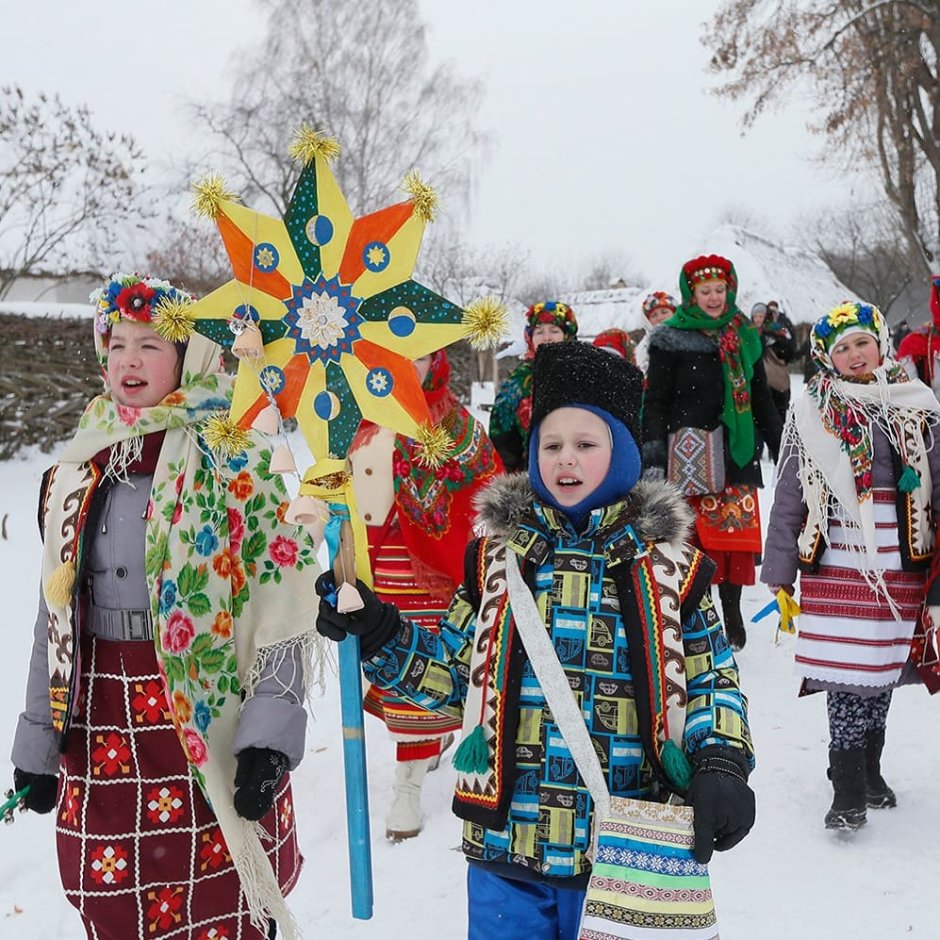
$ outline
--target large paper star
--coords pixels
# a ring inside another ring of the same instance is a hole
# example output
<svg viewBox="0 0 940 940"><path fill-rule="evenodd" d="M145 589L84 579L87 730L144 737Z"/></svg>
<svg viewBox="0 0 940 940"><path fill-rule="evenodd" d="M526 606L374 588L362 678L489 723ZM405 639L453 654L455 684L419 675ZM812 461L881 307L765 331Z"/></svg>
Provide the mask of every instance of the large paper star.
<svg viewBox="0 0 940 940"><path fill-rule="evenodd" d="M436 197L413 173L405 180L410 199L355 219L328 165L339 151L336 142L302 127L290 150L304 165L283 221L238 205L219 178L209 178L197 186L197 207L215 218L233 268L234 278L187 309L186 316L198 332L227 347L247 320L259 328L264 352L257 358L241 358L234 390L231 420L246 428L273 399L284 417L295 417L315 458L344 459L362 418L417 439L435 439L429 413L412 361L466 336L484 341L500 331L494 322L459 307L411 279L426 223L432 218Z"/></svg>

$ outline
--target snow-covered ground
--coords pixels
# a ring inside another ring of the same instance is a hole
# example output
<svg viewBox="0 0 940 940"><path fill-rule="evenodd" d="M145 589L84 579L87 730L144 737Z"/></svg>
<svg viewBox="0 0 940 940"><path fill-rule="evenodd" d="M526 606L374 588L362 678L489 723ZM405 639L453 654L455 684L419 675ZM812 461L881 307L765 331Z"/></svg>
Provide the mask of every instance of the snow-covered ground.
<svg viewBox="0 0 940 940"><path fill-rule="evenodd" d="M758 799L757 826L735 850L715 857L711 870L723 940L885 940L940 937L934 894L940 879L940 704L918 687L899 690L891 712L885 760L886 775L899 796L899 808L869 813L869 825L853 836L835 835L821 826L831 793L825 776L827 737L823 698L797 699L790 638L774 648L771 618L751 627L748 645L738 658L747 695L759 765L751 780ZM451 754L425 784L426 829L417 840L395 846L383 841L383 819L393 777L393 749L377 722L367 718L376 913L371 921L354 921L350 915L343 790L342 745L336 682L317 704L308 737L308 753L294 780L300 838L307 864L290 902L307 938L373 938L386 940L459 940L466 936L465 864L459 850L460 824L450 813ZM7 514L7 539L0 541L0 578L5 640L0 669L0 746L8 750L22 699L38 582L39 552L35 507L38 482L49 457L34 453L0 465L0 519ZM79 920L60 892L51 818L25 814L0 832L0 939L7 940L71 939L83 936ZM744 609L750 618L769 598L759 586L745 591ZM761 499L765 522L769 511L769 489Z"/></svg>

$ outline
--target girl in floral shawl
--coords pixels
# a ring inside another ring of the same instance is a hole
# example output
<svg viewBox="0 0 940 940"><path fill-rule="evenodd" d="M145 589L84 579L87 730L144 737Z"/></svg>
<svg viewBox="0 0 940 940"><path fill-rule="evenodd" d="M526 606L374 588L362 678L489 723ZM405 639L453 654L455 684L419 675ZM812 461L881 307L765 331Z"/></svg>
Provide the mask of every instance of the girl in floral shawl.
<svg viewBox="0 0 940 940"><path fill-rule="evenodd" d="M881 313L872 305L847 303L831 311L814 325L809 344L820 369L788 416L761 577L775 591L793 592L798 569L801 573L801 612L795 657L804 692L826 691L830 734L829 761L834 800L825 818L826 828L855 830L866 822L866 809L896 806L897 797L881 775L880 763L893 687L921 678L932 692L940 686L934 633L926 634L921 619L927 571L934 548L937 509L940 504L940 449L936 442L940 408L931 390L908 375L889 355L889 334ZM934 583L930 592L940 597L940 584Z"/></svg>
<svg viewBox="0 0 940 940"><path fill-rule="evenodd" d="M192 300L164 280L115 274L96 294L96 347L105 369L106 392L92 400L59 461L44 477L39 510L44 542L41 591L24 711L19 720L12 753L16 790L27 788L26 807L40 813L55 811L60 874L68 900L77 908L89 939L116 940L162 936L267 938L296 933L283 899L301 870L288 772L304 753L305 712L303 703L314 645L313 552L302 531L282 522L288 499L281 480L267 471L268 454L251 435L224 457L210 450L203 430L229 405L232 379L220 372L220 347L196 335L186 345L167 342L156 331L161 315Z"/></svg>
<svg viewBox="0 0 940 940"><path fill-rule="evenodd" d="M455 446L444 465L432 470L420 463L413 440L370 424L361 429L352 446L351 459L357 506L366 523L376 596L396 604L412 619L435 632L463 575L464 550L473 536L474 495L503 469L499 457L481 425L459 404L450 388L450 366L445 350L440 350L415 362L433 423L445 429ZM420 790L427 771L437 765L442 749L460 727L460 721L437 711L433 713L373 686L367 693L364 709L384 721L396 746L396 776L392 803L386 818L386 837L396 841L417 836L421 828Z"/></svg>
<svg viewBox="0 0 940 940"><path fill-rule="evenodd" d="M492 408L489 425L489 434L508 472L524 472L527 466L528 444L532 402L532 361L539 344L577 340L578 324L574 312L568 305L558 301L547 301L534 304L526 312L525 336L527 348L524 358L503 383L498 392Z"/></svg>
<svg viewBox="0 0 940 940"><path fill-rule="evenodd" d="M761 552L761 532L756 488L763 484L757 454L757 428L775 457L778 449L782 423L771 398L761 358L761 336L735 304L738 280L732 263L718 254L694 258L683 266L679 279L682 302L671 317L650 334L643 430L643 457L647 478L663 476L669 463L669 436L684 428L710 433L719 427L725 467L724 486L717 492L693 496L688 499L696 514L696 542L717 565L716 576L727 638L739 650L747 640L740 604L742 586L755 583L755 556ZM699 455L692 453L681 455L690 463Z"/></svg>

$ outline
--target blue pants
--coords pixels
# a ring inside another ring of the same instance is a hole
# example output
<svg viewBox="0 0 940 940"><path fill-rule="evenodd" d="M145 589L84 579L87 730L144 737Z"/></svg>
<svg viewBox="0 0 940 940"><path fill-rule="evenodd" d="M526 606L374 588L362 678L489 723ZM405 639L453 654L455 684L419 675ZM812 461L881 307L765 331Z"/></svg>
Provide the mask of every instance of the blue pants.
<svg viewBox="0 0 940 940"><path fill-rule="evenodd" d="M555 888L543 882L516 881L494 874L484 868L470 864L468 868L467 888L469 912L468 940L577 940L578 928L585 895L584 890Z"/></svg>

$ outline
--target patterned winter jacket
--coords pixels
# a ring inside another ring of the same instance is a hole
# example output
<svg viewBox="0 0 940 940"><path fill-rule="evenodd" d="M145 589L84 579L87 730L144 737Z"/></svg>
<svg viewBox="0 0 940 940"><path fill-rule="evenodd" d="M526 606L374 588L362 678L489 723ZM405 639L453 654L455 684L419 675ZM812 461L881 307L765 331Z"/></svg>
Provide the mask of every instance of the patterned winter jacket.
<svg viewBox="0 0 940 940"><path fill-rule="evenodd" d="M495 547L517 554L573 691L580 698L612 795L664 799L642 741L625 621L622 617L617 579L638 570L640 549L678 573L679 597L664 598L655 618L669 604L681 610L681 626L685 689L678 692L685 704L684 750L689 755L709 744L737 748L753 762L745 698L739 687L737 668L708 591L713 566L700 552L683 542L692 515L673 487L662 483L639 483L628 500L592 511L582 534L576 533L564 516L535 500L523 476L497 478L481 495L481 518L493 536L470 545L465 582L456 594L436 636L405 621L401 633L363 666L370 680L425 707L462 715L469 694L481 685L479 652L471 675L474 646L481 647L492 603L506 604L504 592L491 590L497 574L487 566ZM500 680L487 692L488 724L497 731L489 751L491 780L477 788L458 781L454 810L466 821L462 848L471 861L493 865L514 877L583 880L589 871L592 801L553 718L517 635L507 626L494 648L491 671ZM465 735L479 718L469 706L464 721Z"/></svg>

